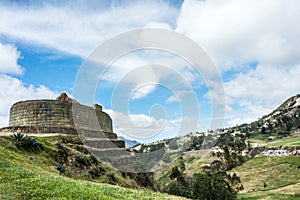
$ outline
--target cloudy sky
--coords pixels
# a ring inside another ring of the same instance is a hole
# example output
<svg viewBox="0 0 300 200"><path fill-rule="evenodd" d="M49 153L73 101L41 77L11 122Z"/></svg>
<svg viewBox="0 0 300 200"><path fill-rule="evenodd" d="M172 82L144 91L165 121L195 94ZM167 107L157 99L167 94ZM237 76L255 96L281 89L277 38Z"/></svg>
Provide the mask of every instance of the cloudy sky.
<svg viewBox="0 0 300 200"><path fill-rule="evenodd" d="M289 97L299 93L300 78L300 0L271 0L267 1L255 0L208 0L204 1L194 0L179 1L163 0L134 1L130 0L92 1L38 1L32 0L0 1L0 125L5 127L8 123L9 108L14 102L27 99L54 98L64 91L73 96L75 82L83 62L102 43L115 36L131 30L143 28L155 28L174 31L191 39L204 49L216 67L222 79L225 95L224 107L226 112L224 123L226 127L252 121L270 112ZM123 56L114 62L99 82L95 95L94 101L100 103L115 120L115 132L128 138L144 141L150 141L178 135L184 132L209 129L214 105L213 97L218 95L218 89L204 80L202 74L197 74L190 64L178 56L163 51L151 49L143 49ZM197 105L190 105L197 115L182 115L182 110L192 98ZM121 95L125 90L131 94L127 99ZM130 88L124 87L124 83L131 83ZM181 124L186 124L186 129L180 129Z"/></svg>

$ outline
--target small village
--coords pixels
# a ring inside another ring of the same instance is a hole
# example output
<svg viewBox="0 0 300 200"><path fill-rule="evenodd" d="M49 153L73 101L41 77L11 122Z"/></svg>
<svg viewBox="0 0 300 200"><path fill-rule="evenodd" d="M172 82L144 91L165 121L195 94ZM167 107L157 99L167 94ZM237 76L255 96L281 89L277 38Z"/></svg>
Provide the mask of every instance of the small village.
<svg viewBox="0 0 300 200"><path fill-rule="evenodd" d="M260 154L258 155L265 156L300 156L300 150L294 150L290 152L291 151L285 150L266 150L268 151L264 151Z"/></svg>

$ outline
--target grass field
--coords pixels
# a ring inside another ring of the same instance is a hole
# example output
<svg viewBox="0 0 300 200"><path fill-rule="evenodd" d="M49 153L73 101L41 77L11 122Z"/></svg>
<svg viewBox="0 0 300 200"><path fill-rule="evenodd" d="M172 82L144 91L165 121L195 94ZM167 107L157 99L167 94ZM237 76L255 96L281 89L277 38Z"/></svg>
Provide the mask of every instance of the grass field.
<svg viewBox="0 0 300 200"><path fill-rule="evenodd" d="M10 138L2 137L0 139L0 199L99 199L103 200L124 199L184 199L182 198L153 192L145 189L137 190L124 188L107 184L90 182L91 181L77 180L60 175L58 171L55 168L56 163L51 159L45 151L52 151L50 150L56 146L52 144L57 138L41 138L41 140L46 149L40 152L32 153L20 150L11 145Z"/></svg>
<svg viewBox="0 0 300 200"><path fill-rule="evenodd" d="M300 156L296 157L257 157L253 158L242 165L233 170L235 172L240 176L242 182L245 189L239 196L240 199L300 199ZM266 183L266 187L264 187L264 183Z"/></svg>
<svg viewBox="0 0 300 200"><path fill-rule="evenodd" d="M252 143L256 143L260 145L261 146L273 147L288 146L290 147L295 146L300 146L300 132L296 132L282 139L278 139L277 140L276 135L274 140L269 141L268 138L269 135L257 134L250 137L249 141Z"/></svg>
<svg viewBox="0 0 300 200"><path fill-rule="evenodd" d="M240 178L245 189L238 195L238 199L266 199L271 200L275 199L278 200L282 199L293 200L300 199L300 156L292 156L290 157L254 157L247 161L241 166L236 168L231 172L236 172ZM203 159L197 158L193 156L184 156L186 166L186 170L191 176L191 172L197 172L201 166L210 162L213 157L207 157ZM164 185L170 181L169 175L171 171L172 165L169 166L169 167L157 173L156 178L160 185ZM264 183L266 183L266 187L264 187ZM173 165L176 165L176 161Z"/></svg>

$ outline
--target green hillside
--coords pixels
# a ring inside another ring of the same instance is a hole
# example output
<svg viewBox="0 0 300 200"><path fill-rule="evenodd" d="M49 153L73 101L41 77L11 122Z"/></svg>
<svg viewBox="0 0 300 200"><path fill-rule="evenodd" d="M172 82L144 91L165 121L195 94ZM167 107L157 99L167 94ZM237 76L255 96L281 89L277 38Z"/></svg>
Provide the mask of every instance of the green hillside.
<svg viewBox="0 0 300 200"><path fill-rule="evenodd" d="M240 178L244 188L238 195L238 199L300 199L300 156L269 157L263 156L257 156L253 158L249 157L246 162L230 171L231 173L236 172ZM185 173L190 176L194 173L199 172L202 166L207 165L217 159L217 157L209 155L203 158L198 157L201 151L189 151L184 153L183 158L185 165ZM293 144L297 144L299 141L299 132L296 132L282 139L276 139L273 141L268 141L267 137L260 138L259 134L255 139L261 145L266 145L266 148L279 148L280 145L293 150L294 148ZM170 175L173 167L179 164L178 160L172 163L172 164L156 173L156 180L161 187L171 182Z"/></svg>
<svg viewBox="0 0 300 200"><path fill-rule="evenodd" d="M279 135L273 134L262 134L258 133L254 134L251 135L248 140L249 142L259 144L260 146L273 147L281 147L279 146L288 147L295 147L300 146L300 132L295 132L281 138L277 136ZM269 136L273 136L274 138L273 140L269 140L268 138Z"/></svg>
<svg viewBox="0 0 300 200"><path fill-rule="evenodd" d="M78 173L78 178L73 174L60 174L56 168L57 162L53 159L53 155L57 150L56 142L60 139L56 137L46 138L39 138L39 140L43 146L43 150L31 152L16 148L12 142L10 137L0 137L0 199L85 199L184 199L182 198L153 192L147 189L129 189L122 187L99 182L106 181L102 179L90 181L90 179L84 168L82 173ZM116 184L123 184L133 188L138 186L133 184L132 180L122 177L120 172L106 166L103 166L107 172L102 177L107 178L107 174L111 174L113 173L116 180ZM75 178L69 178L73 176Z"/></svg>
<svg viewBox="0 0 300 200"><path fill-rule="evenodd" d="M233 172L236 172L241 179L245 190L239 195L240 199L300 199L300 156L291 156L289 157L256 157L251 159L242 165L234 169Z"/></svg>

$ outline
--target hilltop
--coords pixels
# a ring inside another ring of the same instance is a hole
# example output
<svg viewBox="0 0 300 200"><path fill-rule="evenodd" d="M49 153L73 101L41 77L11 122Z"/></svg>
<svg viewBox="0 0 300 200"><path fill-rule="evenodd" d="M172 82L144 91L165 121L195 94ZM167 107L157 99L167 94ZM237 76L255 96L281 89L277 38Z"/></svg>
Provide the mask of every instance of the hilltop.
<svg viewBox="0 0 300 200"><path fill-rule="evenodd" d="M251 132L257 131L263 134L268 133L278 133L283 135L286 133L290 133L290 132L298 130L300 127L300 94L298 94L288 99L272 112L269 114L264 116L260 119L249 124L245 124L235 127L237 129L248 134Z"/></svg>

